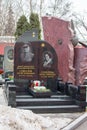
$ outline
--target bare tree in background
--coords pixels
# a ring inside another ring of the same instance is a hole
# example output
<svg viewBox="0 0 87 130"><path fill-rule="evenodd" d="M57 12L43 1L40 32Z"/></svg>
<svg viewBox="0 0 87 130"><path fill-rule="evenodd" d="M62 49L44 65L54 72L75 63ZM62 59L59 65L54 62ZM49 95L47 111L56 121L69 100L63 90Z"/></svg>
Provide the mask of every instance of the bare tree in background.
<svg viewBox="0 0 87 130"><path fill-rule="evenodd" d="M38 4L39 4L39 1L37 0L29 0L30 11L30 15L32 13L39 13L38 10L40 7ZM42 0L40 0L40 1L41 1Z"/></svg>
<svg viewBox="0 0 87 130"><path fill-rule="evenodd" d="M63 18L67 15L68 18L70 14L71 16L71 7L72 3L70 2L68 1L70 0L52 0L48 1L44 0L37 0L39 1L35 0L29 0L30 2L30 9L34 11L32 12L36 12L37 11L40 16L44 15L48 15L46 14L53 16L61 18Z"/></svg>
<svg viewBox="0 0 87 130"><path fill-rule="evenodd" d="M73 12L72 19L73 19L76 32L77 32L76 35L78 35L80 39L83 39L83 41L87 41L87 24L85 16L87 15L87 13L84 13L84 16L80 14L78 14L75 12L74 14Z"/></svg>
<svg viewBox="0 0 87 130"><path fill-rule="evenodd" d="M24 15L24 10L22 0L12 0L14 1L10 0L6 1L8 0L0 0L0 36L3 36L7 34L8 36L8 33L6 32L9 28L9 33L10 31L10 30L14 30L13 28L15 27L18 19L23 13ZM10 12L12 10L9 11L10 4L12 7L13 13L14 13L14 17L15 18L10 18L13 17L11 14L12 12ZM7 27L7 20L9 23L9 25L10 27ZM11 28L11 25L10 24L12 24L12 26L15 21L14 27L13 25L12 29ZM14 32L11 32L11 36L13 33ZM10 13L9 15L8 12ZM13 21L11 20L13 19Z"/></svg>
<svg viewBox="0 0 87 130"><path fill-rule="evenodd" d="M1 20L1 15L2 11L1 10L1 6L2 0L0 0L0 22ZM2 29L1 26L2 28L1 23L1 21L0 24L0 30ZM1 31L0 31L0 35L1 35Z"/></svg>
<svg viewBox="0 0 87 130"><path fill-rule="evenodd" d="M40 3L40 18L42 15L42 10L43 12L42 8L43 9L44 0L41 0Z"/></svg>
<svg viewBox="0 0 87 130"><path fill-rule="evenodd" d="M2 0L0 0L0 35L4 35L4 31L6 19L6 13L5 13L7 10L7 6L4 6L4 4ZM4 7L4 11L3 9Z"/></svg>
<svg viewBox="0 0 87 130"><path fill-rule="evenodd" d="M49 7L51 13L52 11L52 16L56 16L60 18L61 18L65 17L68 13L68 16L70 14L71 6L71 2L70 2L67 0L53 0L55 1L52 0L50 1L51 3Z"/></svg>
<svg viewBox="0 0 87 130"><path fill-rule="evenodd" d="M7 14L7 19L5 28L4 35L9 36L13 36L14 35L15 27L14 15L11 4L10 6Z"/></svg>
<svg viewBox="0 0 87 130"><path fill-rule="evenodd" d="M41 17L40 18L44 15L49 14L52 16L64 19L66 19L66 16L68 19L71 14L70 9L71 11L72 3L69 2L69 0L49 0L51 1L47 0L48 1L44 0L26 0L28 1L24 0L0 0L0 35L5 35L5 32L3 31L6 31L7 22L8 18L7 15L9 8L10 4L11 4L14 15L15 27L16 25L16 24L20 16L25 15L27 17L28 21L31 13L31 12L35 13L39 13L37 14ZM83 18L81 22L81 18L79 23L79 25L83 24L81 25L84 26L87 31L86 23L85 25L86 21L85 23ZM77 20L75 19L77 21L79 21L78 17Z"/></svg>
<svg viewBox="0 0 87 130"><path fill-rule="evenodd" d="M31 14L33 10L32 7L33 9L32 4L32 0L28 1L30 2L30 12Z"/></svg>
<svg viewBox="0 0 87 130"><path fill-rule="evenodd" d="M86 31L87 31L87 26L86 22L85 17L75 13L74 12L73 16L75 19L75 23L80 26L83 26Z"/></svg>

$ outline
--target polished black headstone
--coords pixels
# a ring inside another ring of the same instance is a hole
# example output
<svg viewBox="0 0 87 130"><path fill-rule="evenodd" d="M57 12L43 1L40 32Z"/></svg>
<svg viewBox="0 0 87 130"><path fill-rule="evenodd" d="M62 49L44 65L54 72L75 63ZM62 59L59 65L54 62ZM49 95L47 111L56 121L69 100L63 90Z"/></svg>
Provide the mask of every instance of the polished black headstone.
<svg viewBox="0 0 87 130"><path fill-rule="evenodd" d="M38 29L34 29L27 31L20 36L18 38L16 42L16 43L21 42L28 43L30 41L34 41L38 40Z"/></svg>

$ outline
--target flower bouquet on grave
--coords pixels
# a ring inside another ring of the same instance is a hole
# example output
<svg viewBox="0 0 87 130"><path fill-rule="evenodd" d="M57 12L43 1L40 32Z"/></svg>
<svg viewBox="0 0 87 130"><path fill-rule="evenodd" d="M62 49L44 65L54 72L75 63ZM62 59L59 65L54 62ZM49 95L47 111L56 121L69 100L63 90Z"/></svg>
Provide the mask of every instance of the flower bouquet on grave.
<svg viewBox="0 0 87 130"><path fill-rule="evenodd" d="M51 92L51 90L46 88L46 87L42 85L44 84L40 84L42 83L38 80L33 81L33 84L30 86L32 86L31 89L35 92Z"/></svg>

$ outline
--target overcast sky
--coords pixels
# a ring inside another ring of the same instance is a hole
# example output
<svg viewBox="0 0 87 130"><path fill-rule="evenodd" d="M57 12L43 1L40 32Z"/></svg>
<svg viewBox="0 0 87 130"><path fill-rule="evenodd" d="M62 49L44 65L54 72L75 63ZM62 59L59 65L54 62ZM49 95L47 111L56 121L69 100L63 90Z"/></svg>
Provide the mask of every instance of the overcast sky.
<svg viewBox="0 0 87 130"><path fill-rule="evenodd" d="M74 5L73 4L74 8L75 11L80 11L80 13L85 12L87 12L87 0L70 0Z"/></svg>

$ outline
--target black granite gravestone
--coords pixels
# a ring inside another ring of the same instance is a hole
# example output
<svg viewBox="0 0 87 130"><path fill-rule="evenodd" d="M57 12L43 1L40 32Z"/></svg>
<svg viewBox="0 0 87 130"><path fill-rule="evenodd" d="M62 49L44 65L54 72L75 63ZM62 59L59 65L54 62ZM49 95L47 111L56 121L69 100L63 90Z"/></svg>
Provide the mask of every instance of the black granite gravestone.
<svg viewBox="0 0 87 130"><path fill-rule="evenodd" d="M16 42L17 43L21 42L28 43L30 41L34 41L38 40L38 30L39 29L35 28L34 29L27 31L20 36L18 38Z"/></svg>
<svg viewBox="0 0 87 130"><path fill-rule="evenodd" d="M34 30L28 31L23 34L23 35L18 38L15 44L14 51L14 80L15 84L19 85L20 86L27 86L29 83L29 81L34 80L32 81L37 80L43 81L46 83L44 84L49 86L49 81L53 83L53 79L54 81L58 76L58 60L57 55L54 49L50 44L45 41L38 41L38 33L37 28L34 33Z"/></svg>
<svg viewBox="0 0 87 130"><path fill-rule="evenodd" d="M57 64L58 63L57 56L55 51L50 44L44 41L32 41L34 42L30 42L26 43L20 42L16 44L15 43L14 54L14 80L18 82L26 82L30 80L41 80L39 81L43 80L46 81L48 79L52 79L52 80L58 77L58 73Z"/></svg>

